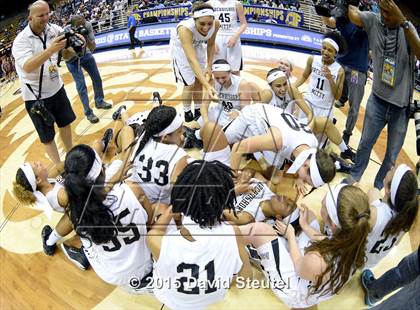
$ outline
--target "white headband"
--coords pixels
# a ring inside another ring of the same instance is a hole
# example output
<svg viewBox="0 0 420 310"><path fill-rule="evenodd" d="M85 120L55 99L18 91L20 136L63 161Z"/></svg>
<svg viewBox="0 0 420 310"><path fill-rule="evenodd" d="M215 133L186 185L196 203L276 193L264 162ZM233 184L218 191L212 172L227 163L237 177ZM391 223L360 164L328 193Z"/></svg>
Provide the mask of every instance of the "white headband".
<svg viewBox="0 0 420 310"><path fill-rule="evenodd" d="M213 64L212 67L212 71L218 72L231 71L231 68L229 64Z"/></svg>
<svg viewBox="0 0 420 310"><path fill-rule="evenodd" d="M272 72L272 73L268 75L267 80L268 83L270 84L275 80L282 77L286 77L286 75L283 71L279 70L279 71Z"/></svg>
<svg viewBox="0 0 420 310"><path fill-rule="evenodd" d="M338 54L339 51L339 47L337 43L333 40L329 38L324 38L322 42L324 43L325 42L331 44L335 49Z"/></svg>
<svg viewBox="0 0 420 310"><path fill-rule="evenodd" d="M205 16L214 16L214 10L209 8L205 8L207 9L198 10L200 11L195 11L193 14L193 18L199 18Z"/></svg>
<svg viewBox="0 0 420 310"><path fill-rule="evenodd" d="M36 190L36 177L34 172L30 164L28 163L24 163L24 164L19 167L21 168L24 173L25 176L29 182L29 183L31 186L33 192L37 191Z"/></svg>
<svg viewBox="0 0 420 310"><path fill-rule="evenodd" d="M406 172L411 170L410 167L405 164L400 164L402 165L399 165L395 172L391 182L391 186L390 190L391 194L391 201L394 206L395 204L395 199L397 191L401 181Z"/></svg>
<svg viewBox="0 0 420 310"><path fill-rule="evenodd" d="M168 134L172 133L181 127L184 121L184 119L183 117L178 111L175 117L169 126L167 127L156 135L156 137L161 137Z"/></svg>
<svg viewBox="0 0 420 310"><path fill-rule="evenodd" d="M337 184L334 189L328 191L326 197L326 208L329 216L331 220L337 227L341 228L340 222L339 222L337 210L338 208L338 196L341 190L346 186L349 186L346 184Z"/></svg>
<svg viewBox="0 0 420 310"><path fill-rule="evenodd" d="M31 186L34 195L36 200L35 203L35 208L44 211L48 218L51 219L52 217L52 208L44 194L41 192L36 190L36 177L34 172L30 164L29 163L25 163L19 168L21 168L24 173L24 174Z"/></svg>
<svg viewBox="0 0 420 310"><path fill-rule="evenodd" d="M92 166L86 178L88 180L92 182L95 182L102 170L102 161L97 152L94 149L95 157L95 158Z"/></svg>
<svg viewBox="0 0 420 310"><path fill-rule="evenodd" d="M295 174L308 158L310 155L314 155L311 157L310 164L310 174L313 185L313 186L317 188L325 184L325 183L320 175L319 169L317 164L316 161L316 157L317 149L315 148L311 148L303 151L298 155L290 168L288 169L287 173Z"/></svg>

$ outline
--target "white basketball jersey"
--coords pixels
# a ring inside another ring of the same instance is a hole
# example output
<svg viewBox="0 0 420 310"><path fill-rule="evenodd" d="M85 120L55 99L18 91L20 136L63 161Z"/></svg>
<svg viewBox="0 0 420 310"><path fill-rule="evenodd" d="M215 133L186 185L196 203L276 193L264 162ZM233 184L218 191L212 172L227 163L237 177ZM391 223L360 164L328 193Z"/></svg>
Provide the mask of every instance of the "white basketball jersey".
<svg viewBox="0 0 420 310"><path fill-rule="evenodd" d="M243 108L241 112L242 119L247 123L247 134L245 138L252 136L261 135L268 133L270 127L277 127L281 132L283 140L283 144L281 149L276 153L282 158L291 160L292 152L300 145L305 144L312 148L317 147L318 141L309 128L299 122L299 120L292 115L284 112L280 109L271 105L265 104L253 104Z"/></svg>
<svg viewBox="0 0 420 310"><path fill-rule="evenodd" d="M333 103L334 103L335 99L329 82L322 71L323 64L322 63L321 56L314 56L312 66L312 71L307 91L305 97L313 106L323 108L330 108ZM337 81L338 75L341 66L338 62L334 62L328 66L329 70L330 70L333 77L334 81Z"/></svg>
<svg viewBox="0 0 420 310"><path fill-rule="evenodd" d="M272 97L269 103L268 104L272 105L281 109L282 109L282 111L286 113L293 114L294 107L294 103L291 103L292 99L289 94L290 93L286 92L286 96L282 98L283 97L278 97L271 88L269 89L272 94Z"/></svg>
<svg viewBox="0 0 420 310"><path fill-rule="evenodd" d="M178 32L178 27L183 26L187 28L192 32L193 36L193 47L197 49L197 48L201 46L208 41L213 34L215 30L215 27L213 23L213 25L206 36L204 36L200 33L198 31L196 27L195 26L195 22L193 18L187 18L189 19L182 20L176 27L176 31L173 31L171 35L171 42L172 48L175 48L183 51L182 43L181 43Z"/></svg>
<svg viewBox="0 0 420 310"><path fill-rule="evenodd" d="M215 80L215 88L218 94L219 100L219 112L217 124L218 122L222 127L228 124L231 120L228 114L233 111L239 111L241 108L241 104L239 94L239 88L242 78L238 76L231 74L231 85L228 89L223 87Z"/></svg>
<svg viewBox="0 0 420 310"><path fill-rule="evenodd" d="M120 185L115 185L108 195L104 203L112 212L117 220L116 225L119 234L107 243L98 245L85 238L81 238L85 253L91 265L97 274L105 281L111 284L119 286L129 286L131 278L135 277L140 280L152 270L152 261L151 254L147 247L146 242L147 228L146 230L147 214L131 190L129 186L124 183Z"/></svg>
<svg viewBox="0 0 420 310"><path fill-rule="evenodd" d="M216 0L210 0L209 2L212 6L215 12L215 19L219 19L221 26L218 32L218 35L232 35L236 33L238 29L238 18L236 8L237 0L228 0L224 1Z"/></svg>
<svg viewBox="0 0 420 310"><path fill-rule="evenodd" d="M251 179L249 183L252 183L252 190L248 193L237 196L236 198L235 211L244 211L248 213L253 216L256 222L260 222L265 220L266 218L263 212L260 207L260 203L271 199L271 197L275 195L264 182L256 179Z"/></svg>
<svg viewBox="0 0 420 310"><path fill-rule="evenodd" d="M54 186L52 190L48 192L45 196L48 201L50 205L54 210L58 212L63 213L65 212L65 209L59 204L58 199L58 193L64 186L63 184L64 180L56 179L58 180L55 180Z"/></svg>
<svg viewBox="0 0 420 310"><path fill-rule="evenodd" d="M184 149L172 144L165 144L151 140L150 140L138 155L134 158L134 166L132 172L132 179L140 184L149 200L153 203L160 201L166 204L170 204L170 196L171 188L170 179L174 168L178 161L187 154Z"/></svg>
<svg viewBox="0 0 420 310"><path fill-rule="evenodd" d="M385 236L383 232L387 225L394 216L394 211L384 202L378 200L371 204L377 211L376 222L370 233L369 233L367 238L366 253L367 260L364 268L372 268L380 262L391 250L396 243L401 239L405 232L403 232L396 236Z"/></svg>
<svg viewBox="0 0 420 310"><path fill-rule="evenodd" d="M159 259L154 265L154 281L155 285L154 294L156 298L171 309L194 310L202 309L223 299L229 287L233 276L239 272L242 267L242 261L240 257L234 229L232 225L223 223L207 229L201 229L195 224L192 228L190 224L185 226L190 232L195 240L191 242L182 237L180 231L171 231L170 235L166 235L162 239Z"/></svg>

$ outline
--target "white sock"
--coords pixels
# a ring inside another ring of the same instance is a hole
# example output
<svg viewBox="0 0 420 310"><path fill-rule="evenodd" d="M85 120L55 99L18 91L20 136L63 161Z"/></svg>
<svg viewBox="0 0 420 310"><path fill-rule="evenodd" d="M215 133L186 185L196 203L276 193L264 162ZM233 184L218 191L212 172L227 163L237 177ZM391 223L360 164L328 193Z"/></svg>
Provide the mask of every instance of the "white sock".
<svg viewBox="0 0 420 310"><path fill-rule="evenodd" d="M57 232L55 228L50 235L47 241L46 242L47 245L50 246L51 246L57 243L57 241L58 241L63 237L57 233L59 232Z"/></svg>
<svg viewBox="0 0 420 310"><path fill-rule="evenodd" d="M201 140L200 129L199 129L195 131L195 135L197 139Z"/></svg>
<svg viewBox="0 0 420 310"><path fill-rule="evenodd" d="M191 106L184 106L183 109L184 107L184 112L192 111L191 110Z"/></svg>
<svg viewBox="0 0 420 310"><path fill-rule="evenodd" d="M345 142L343 140L338 146L341 152L343 152L347 150L348 148Z"/></svg>

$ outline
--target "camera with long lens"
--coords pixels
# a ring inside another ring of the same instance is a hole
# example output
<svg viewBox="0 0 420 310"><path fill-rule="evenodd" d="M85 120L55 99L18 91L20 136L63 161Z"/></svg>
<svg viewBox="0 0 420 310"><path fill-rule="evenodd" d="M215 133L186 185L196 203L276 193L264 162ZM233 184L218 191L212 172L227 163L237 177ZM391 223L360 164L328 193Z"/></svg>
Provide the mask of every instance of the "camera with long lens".
<svg viewBox="0 0 420 310"><path fill-rule="evenodd" d="M336 21L344 24L349 22L348 15L348 5L360 6L359 5L360 0L317 0L314 4L315 10L318 15L326 17L335 17Z"/></svg>
<svg viewBox="0 0 420 310"><path fill-rule="evenodd" d="M89 31L84 25L80 25L82 26L78 26L75 30L75 32L80 34L84 36L85 38L88 35Z"/></svg>
<svg viewBox="0 0 420 310"><path fill-rule="evenodd" d="M66 26L68 27L65 27L63 32L62 35L64 35L67 42L66 48L71 47L73 48L78 57L82 57L84 54L84 44L83 40L79 38L76 34L76 31L70 26Z"/></svg>

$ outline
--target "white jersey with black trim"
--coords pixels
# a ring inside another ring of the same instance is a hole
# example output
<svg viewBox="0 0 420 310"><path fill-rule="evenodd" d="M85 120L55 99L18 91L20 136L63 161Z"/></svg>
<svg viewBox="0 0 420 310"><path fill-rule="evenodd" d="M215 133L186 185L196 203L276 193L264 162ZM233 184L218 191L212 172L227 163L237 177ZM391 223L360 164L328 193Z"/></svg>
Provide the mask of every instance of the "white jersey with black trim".
<svg viewBox="0 0 420 310"><path fill-rule="evenodd" d="M266 104L253 104L242 108L240 116L226 129L226 136L230 136L229 130L239 131L237 136L241 136L244 139L252 136L263 135L269 133L269 127L277 127L281 132L283 143L282 147L277 152L278 156L282 158L291 160L292 152L300 145L305 144L312 148L317 147L318 141L309 128L299 122L299 120L291 114L285 113L279 108ZM236 122L240 123L242 128L235 128L235 124Z"/></svg>
<svg viewBox="0 0 420 310"><path fill-rule="evenodd" d="M58 212L63 213L65 212L65 208L64 208L59 204L58 199L58 192L62 189L64 188L64 181L61 177L59 178L58 178L52 182L49 183L54 184L54 186L52 190L48 192L45 196L47 200L52 208L53 209Z"/></svg>
<svg viewBox="0 0 420 310"><path fill-rule="evenodd" d="M366 253L367 260L364 267L365 269L372 268L378 264L391 250L396 243L401 239L405 232L402 232L396 236L391 235L386 237L383 232L387 225L391 220L395 214L393 210L388 206L388 204L378 199L372 203L371 202L372 207L376 208L376 222L370 233L369 233L367 238Z"/></svg>
<svg viewBox="0 0 420 310"><path fill-rule="evenodd" d="M260 207L260 203L271 199L275 195L269 188L265 183L257 179L252 178L250 181L252 187L251 191L245 194L240 195L236 197L236 201L235 208L236 212L240 211L248 213L253 216L256 222L263 222L266 218L261 208Z"/></svg>
<svg viewBox="0 0 420 310"><path fill-rule="evenodd" d="M166 144L150 140L141 151L134 159L134 165L132 172L131 180L132 180L140 184L146 195L151 202L154 203L159 201L166 204L170 204L170 196L171 188L170 179L174 168L177 163L182 157L187 156L185 150L178 146L173 144Z"/></svg>
<svg viewBox="0 0 420 310"><path fill-rule="evenodd" d="M206 36L204 36L196 29L195 22L193 18L189 18L179 22L176 27L176 31L172 31L171 37L170 44L173 55L178 55L175 53L180 53L185 55L181 41L178 33L178 29L181 25L187 28L192 32L193 36L193 40L192 44L196 51L196 52L200 52L205 51L204 46L214 33L215 29L214 23L212 27ZM199 59L206 55L197 55Z"/></svg>
<svg viewBox="0 0 420 310"><path fill-rule="evenodd" d="M239 91L240 84L243 80L241 77L231 74L231 87L225 88L215 80L215 89L218 93L219 101L218 109L220 114L218 116L218 122L222 127L229 123L231 120L229 116L229 113L236 110L237 111L241 110L241 104L240 100Z"/></svg>
<svg viewBox="0 0 420 310"><path fill-rule="evenodd" d="M286 113L293 114L295 104L290 102L294 101L293 100L290 96L288 92L287 91L285 97L278 97L270 87L269 89L272 94L272 97L269 103L267 104L275 106L281 109L282 109L282 111Z"/></svg>
<svg viewBox="0 0 420 310"><path fill-rule="evenodd" d="M97 245L86 238L81 238L85 254L88 259L90 264L97 274L105 281L111 284L119 286L130 286L130 279L135 277L139 280L152 271L152 261L151 254L147 246L146 241L147 230L146 225L148 217L147 214L128 185L124 184L114 186L107 196L104 205L108 206L117 221L115 226L118 230L118 235L112 238L109 242Z"/></svg>
<svg viewBox="0 0 420 310"><path fill-rule="evenodd" d="M239 28L238 21L236 6L238 2L237 0L227 0L223 1L219 0L210 0L208 3L213 7L215 14L215 19L219 19L221 26L218 32L218 35L228 35L230 36L235 34Z"/></svg>
<svg viewBox="0 0 420 310"><path fill-rule="evenodd" d="M305 98L313 107L326 109L330 109L336 99L333 93L329 82L322 70L323 65L322 60L322 56L313 56L312 70L309 83L305 97ZM335 82L336 82L338 78L338 74L341 67L339 63L335 61L330 65L328 67Z"/></svg>
<svg viewBox="0 0 420 310"><path fill-rule="evenodd" d="M233 226L227 223L222 223L209 228L201 229L195 223L193 228L190 228L190 232L195 241L189 241L182 236L180 230L172 231L162 238L159 259L154 265L154 283L160 285L155 285L154 292L155 297L171 309L193 310L202 309L223 299L231 283L233 276L239 272L243 264L240 256ZM192 225L186 225L187 230Z"/></svg>

